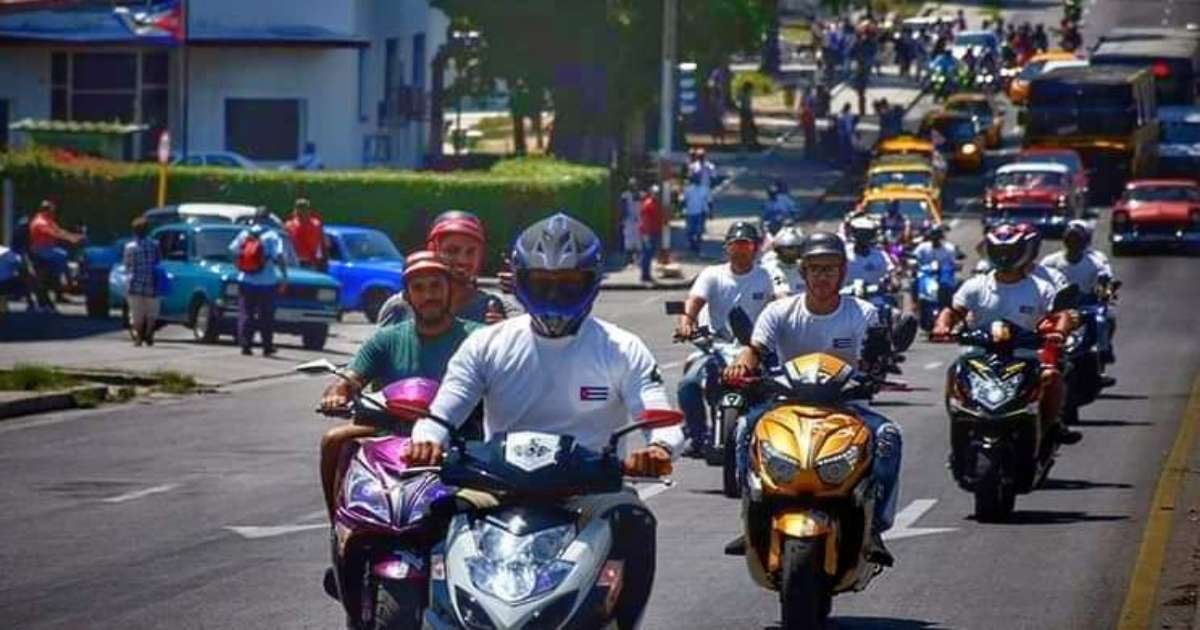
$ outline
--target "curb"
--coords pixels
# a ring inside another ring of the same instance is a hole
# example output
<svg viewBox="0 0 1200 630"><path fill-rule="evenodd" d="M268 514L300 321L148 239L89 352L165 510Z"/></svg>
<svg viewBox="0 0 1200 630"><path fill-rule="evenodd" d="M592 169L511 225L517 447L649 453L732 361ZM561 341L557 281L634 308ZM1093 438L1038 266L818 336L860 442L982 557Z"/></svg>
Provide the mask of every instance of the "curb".
<svg viewBox="0 0 1200 630"><path fill-rule="evenodd" d="M76 396L95 396L101 401L107 397L108 387L104 385L87 385L59 391L31 393L27 396L5 401L0 401L0 420L21 416L74 408L78 406L76 400Z"/></svg>

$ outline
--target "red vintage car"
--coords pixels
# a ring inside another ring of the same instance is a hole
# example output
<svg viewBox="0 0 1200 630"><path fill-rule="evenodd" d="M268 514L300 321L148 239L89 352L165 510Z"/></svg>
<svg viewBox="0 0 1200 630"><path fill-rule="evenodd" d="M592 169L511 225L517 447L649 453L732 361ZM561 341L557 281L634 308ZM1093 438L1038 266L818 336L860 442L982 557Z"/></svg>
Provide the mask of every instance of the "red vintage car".
<svg viewBox="0 0 1200 630"><path fill-rule="evenodd" d="M1032 147L1022 150L1016 157L1015 162L1047 162L1061 164L1068 168L1074 179L1076 191L1080 196L1081 206L1086 208L1089 185L1088 173L1080 155L1077 151L1067 148L1043 147Z"/></svg>
<svg viewBox="0 0 1200 630"><path fill-rule="evenodd" d="M1114 255L1121 255L1141 250L1184 250L1191 254L1200 247L1200 186L1196 181L1184 179L1146 179L1130 181L1126 186L1124 193L1114 206L1111 221L1111 242Z"/></svg>
<svg viewBox="0 0 1200 630"><path fill-rule="evenodd" d="M1046 162L1018 162L1004 166L997 170L994 178L984 197L985 212L983 219L985 229L1001 223L1030 223L1049 236L1061 235L1069 221L1078 217L1081 209L1081 198L1075 186L1075 181L1067 167L1061 164Z"/></svg>

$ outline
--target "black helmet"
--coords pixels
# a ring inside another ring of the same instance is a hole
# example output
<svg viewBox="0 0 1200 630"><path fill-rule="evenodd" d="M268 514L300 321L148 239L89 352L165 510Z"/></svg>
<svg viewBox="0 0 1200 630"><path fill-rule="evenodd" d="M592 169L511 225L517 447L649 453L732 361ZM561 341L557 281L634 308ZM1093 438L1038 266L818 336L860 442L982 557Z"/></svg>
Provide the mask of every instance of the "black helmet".
<svg viewBox="0 0 1200 630"><path fill-rule="evenodd" d="M758 245L761 241L760 236L757 228L751 223L744 221L737 221L731 225L726 234L724 241L725 244L738 240L749 240Z"/></svg>
<svg viewBox="0 0 1200 630"><path fill-rule="evenodd" d="M804 242L801 255L802 259L823 255L836 255L845 258L846 254L845 244L843 240L835 234L828 232L815 232L808 235Z"/></svg>
<svg viewBox="0 0 1200 630"><path fill-rule="evenodd" d="M941 223L935 223L926 230L926 238L930 239L937 238L945 237L945 229Z"/></svg>

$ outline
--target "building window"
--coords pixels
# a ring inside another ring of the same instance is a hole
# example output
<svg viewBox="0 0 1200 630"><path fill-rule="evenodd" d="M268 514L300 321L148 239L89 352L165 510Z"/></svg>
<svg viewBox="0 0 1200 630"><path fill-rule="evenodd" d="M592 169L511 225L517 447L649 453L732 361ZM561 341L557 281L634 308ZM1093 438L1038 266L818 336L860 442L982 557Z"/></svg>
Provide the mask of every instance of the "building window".
<svg viewBox="0 0 1200 630"><path fill-rule="evenodd" d="M294 161L299 157L302 131L302 101L297 99L226 99L225 104L225 149L259 160L268 161Z"/></svg>
<svg viewBox="0 0 1200 630"><path fill-rule="evenodd" d="M156 149L158 136L168 125L168 55L161 50L126 53L102 52L73 53L59 52L51 54L51 117L56 120L94 121L145 124L150 128L134 146L140 146L140 157L152 157Z"/></svg>
<svg viewBox="0 0 1200 630"><path fill-rule="evenodd" d="M425 87L426 49L426 36L424 33L414 34L412 41L412 86L419 90L423 91Z"/></svg>
<svg viewBox="0 0 1200 630"><path fill-rule="evenodd" d="M367 78L366 71L368 63L367 57L368 51L364 48L359 48L358 53L357 84L357 107L359 122L368 122L366 88Z"/></svg>

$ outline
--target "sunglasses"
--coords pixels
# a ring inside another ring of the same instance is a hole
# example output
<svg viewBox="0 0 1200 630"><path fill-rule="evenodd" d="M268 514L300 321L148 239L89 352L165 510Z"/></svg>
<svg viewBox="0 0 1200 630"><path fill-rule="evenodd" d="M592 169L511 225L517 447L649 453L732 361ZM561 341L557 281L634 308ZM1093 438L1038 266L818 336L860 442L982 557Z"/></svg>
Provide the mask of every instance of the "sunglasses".
<svg viewBox="0 0 1200 630"><path fill-rule="evenodd" d="M810 264L803 266L806 273L816 276L837 276L841 271L842 265L823 265Z"/></svg>

